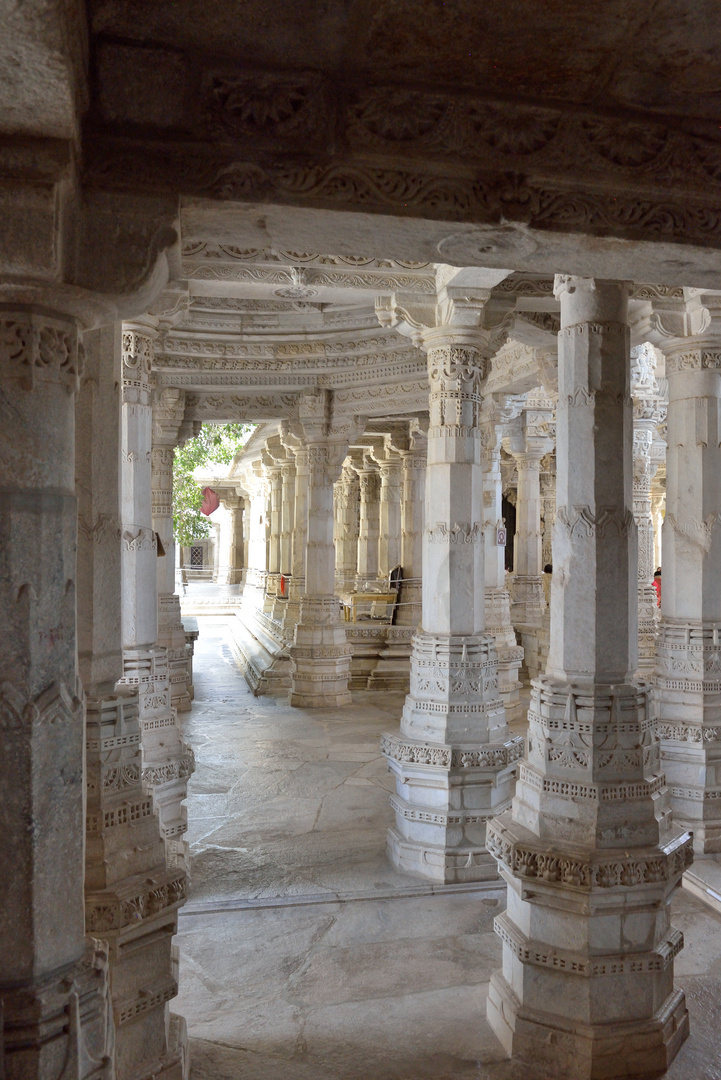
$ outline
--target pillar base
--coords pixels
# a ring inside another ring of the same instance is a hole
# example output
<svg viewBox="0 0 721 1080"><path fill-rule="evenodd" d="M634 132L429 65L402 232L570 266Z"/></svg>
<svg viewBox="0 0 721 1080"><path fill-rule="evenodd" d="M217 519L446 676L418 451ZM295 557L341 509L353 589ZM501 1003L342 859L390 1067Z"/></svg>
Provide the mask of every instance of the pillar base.
<svg viewBox="0 0 721 1080"><path fill-rule="evenodd" d="M336 597L302 598L300 615L301 620L296 627L294 644L289 649L293 668L291 679L290 704L295 707L306 708L338 707L350 704L351 698L348 686L352 653L352 646L347 642L345 629L339 620L339 605Z"/></svg>
<svg viewBox="0 0 721 1080"><path fill-rule="evenodd" d="M402 836L392 826L387 833L387 854L390 861L400 871L440 883L450 884L499 880L495 861L483 847L447 848L412 841Z"/></svg>
<svg viewBox="0 0 721 1080"><path fill-rule="evenodd" d="M513 575L510 580L510 587L512 599L511 610L512 623L517 630L532 630L540 628L546 605L543 587L543 578L539 576Z"/></svg>
<svg viewBox="0 0 721 1080"><path fill-rule="evenodd" d="M666 1071L689 1033L689 1020L683 992L677 989L667 1000L661 1010L647 1021L630 1023L600 1024L562 1023L556 1016L523 1007L502 974L498 972L491 977L487 1002L487 1020L510 1057L535 1067L547 1068L550 1076L575 1080L615 1080L627 1077L656 1076Z"/></svg>
<svg viewBox="0 0 721 1080"><path fill-rule="evenodd" d="M84 957L76 965L62 969L43 979L22 985L0 988L3 1010L1 1027L3 1080L24 1080L47 1077L71 1077L78 1080L111 1080L115 1075L112 1058L114 1034L109 1012L108 962L105 943L87 937Z"/></svg>
<svg viewBox="0 0 721 1080"><path fill-rule="evenodd" d="M669 828L659 843L619 848L543 840L513 819L509 811L488 824L488 848L495 856L508 887L508 909L496 918L494 928L503 942L503 969L493 976L488 1004L488 1021L511 1056L549 1069L553 1075L576 1080L611 1080L618 1077L654 1076L664 1071L688 1032L685 1004L673 985L673 960L683 946L683 935L670 925L668 898L693 858L689 835Z"/></svg>
<svg viewBox="0 0 721 1080"><path fill-rule="evenodd" d="M421 742L386 733L381 739L381 749L396 780L396 793L390 800L397 822L388 835L388 853L392 863L403 871L446 883L491 880L499 876L486 849L486 827L488 820L510 804L516 762L523 753L523 738L515 737L505 743L455 747Z"/></svg>
<svg viewBox="0 0 721 1080"><path fill-rule="evenodd" d="M171 703L177 712L184 713L190 711L191 705L190 687L192 683L191 667L192 663L192 648L188 649L185 630L182 622L179 597L175 593L158 595L158 632L157 647L166 651L171 697Z"/></svg>
<svg viewBox="0 0 721 1080"><path fill-rule="evenodd" d="M675 822L692 832L695 851L700 854L721 853L721 752L721 707L719 695L721 668L721 653L719 649L720 623L665 619L661 621L657 650L656 698L658 711L658 734L661 744L661 763L667 779Z"/></svg>

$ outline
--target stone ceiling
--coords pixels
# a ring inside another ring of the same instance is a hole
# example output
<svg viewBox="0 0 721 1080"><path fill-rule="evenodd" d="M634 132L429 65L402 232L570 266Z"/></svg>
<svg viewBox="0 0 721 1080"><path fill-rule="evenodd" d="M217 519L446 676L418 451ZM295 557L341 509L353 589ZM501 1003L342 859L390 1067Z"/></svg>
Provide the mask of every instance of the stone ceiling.
<svg viewBox="0 0 721 1080"><path fill-rule="evenodd" d="M231 60L237 73L247 66L318 71L340 78L468 88L491 96L527 98L536 102L571 102L605 110L620 106L717 119L721 113L721 22L715 0L654 0L642 4L621 0L573 0L518 0L503 3L468 0L304 0L272 5L266 0L165 0L122 2L115 0L91 0L89 6L93 38L174 50L178 67L203 54ZM378 124L393 124L391 101L386 114L377 116ZM263 122L258 106L256 122Z"/></svg>

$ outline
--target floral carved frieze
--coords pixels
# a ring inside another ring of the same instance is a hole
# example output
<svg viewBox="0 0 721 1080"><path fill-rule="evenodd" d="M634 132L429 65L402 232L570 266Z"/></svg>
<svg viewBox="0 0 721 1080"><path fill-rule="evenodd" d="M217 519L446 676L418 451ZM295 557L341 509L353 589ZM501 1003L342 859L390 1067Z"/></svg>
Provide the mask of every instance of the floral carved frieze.
<svg viewBox="0 0 721 1080"><path fill-rule="evenodd" d="M496 769L505 767L517 761L523 756L524 742L522 737L518 736L501 745L490 744L485 746L453 748L449 746L437 745L406 741L402 737L386 734L381 737L380 745L381 753L388 757L405 764L424 765L449 769L488 768Z"/></svg>
<svg viewBox="0 0 721 1080"><path fill-rule="evenodd" d="M69 391L77 390L84 365L84 352L75 324L61 319L23 312L13 313L3 313L0 317L0 372L3 379L16 379L24 389L31 390L38 380L56 380L64 383Z"/></svg>
<svg viewBox="0 0 721 1080"><path fill-rule="evenodd" d="M461 545L473 544L481 541L483 537L482 526L477 522L472 525L466 522L460 523L456 522L450 527L444 522L438 522L435 526L427 530L427 536L430 543Z"/></svg>
<svg viewBox="0 0 721 1080"><path fill-rule="evenodd" d="M120 930L174 909L181 905L187 897L187 879L184 871L167 871L150 877L141 883L130 879L127 887L117 893L87 894L86 899L86 932L97 933Z"/></svg>
<svg viewBox="0 0 721 1080"><path fill-rule="evenodd" d="M703 520L691 517L681 520L677 518L675 514L668 512L664 520L677 536L681 537L697 545L707 554L710 550L714 533L721 517L720 513L712 512Z"/></svg>
<svg viewBox="0 0 721 1080"><path fill-rule="evenodd" d="M556 136L549 146L527 155L512 154L479 141L473 151L435 153L416 162L418 152L409 141L384 142L374 154L375 160L316 157L289 158L281 145L274 147L277 157L268 161L267 139L243 139L244 159L239 159L235 147L207 141L188 147L168 142L151 145L99 135L87 145L86 178L96 186L111 183L126 190L161 190L239 201L266 201L331 208L394 211L403 216L420 216L435 220L495 223L502 219L542 229L548 228L641 238L645 236L712 245L721 243L721 209L709 193L709 163L718 158L718 174L721 178L721 148L675 133L684 143L683 167L671 168L663 153L654 162L635 166L616 162L600 153L601 141L582 136L589 153L579 154L575 137L561 143ZM483 148L477 170L469 175L466 165ZM376 160L386 150L388 161ZM655 190L649 192L649 176Z"/></svg>
<svg viewBox="0 0 721 1080"><path fill-rule="evenodd" d="M521 842L512 837L497 818L488 825L486 845L493 857L516 876L549 884L576 888L584 891L675 882L693 861L692 837L687 833L681 833L666 845L646 852L640 850L630 854L625 851L610 853L602 848L585 856L572 855L530 842Z"/></svg>
<svg viewBox="0 0 721 1080"><path fill-rule="evenodd" d="M634 516L629 509L601 508L595 513L589 506L575 506L571 508L561 506L557 508L555 528L572 538L591 538L626 537L634 532L636 528Z"/></svg>
<svg viewBox="0 0 721 1080"><path fill-rule="evenodd" d="M642 972L665 971L684 946L683 933L673 929L659 947L650 953L622 953L591 960L582 954L559 948L552 948L528 939L520 932L506 915L498 915L494 921L494 931L522 963L585 976L616 976L627 972L637 974Z"/></svg>

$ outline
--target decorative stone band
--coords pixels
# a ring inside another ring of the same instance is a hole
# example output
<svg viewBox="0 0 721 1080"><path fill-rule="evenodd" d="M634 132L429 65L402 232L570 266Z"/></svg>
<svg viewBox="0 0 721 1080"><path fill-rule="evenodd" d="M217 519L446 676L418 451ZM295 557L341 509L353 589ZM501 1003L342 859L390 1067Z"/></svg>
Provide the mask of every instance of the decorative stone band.
<svg viewBox="0 0 721 1080"><path fill-rule="evenodd" d="M595 958L563 949L554 948L526 938L504 913L494 919L494 931L522 963L549 968L586 977L664 971L673 961L684 945L683 934L674 928L658 949L650 952L625 954L605 954L601 957Z"/></svg>
<svg viewBox="0 0 721 1080"><path fill-rule="evenodd" d="M680 372L707 369L721 369L721 350L695 349L671 354L666 357L666 375L675 374Z"/></svg>
<svg viewBox="0 0 721 1080"><path fill-rule="evenodd" d="M118 749L122 747L136 745L140 743L140 730L132 731L123 735L104 738L90 738L86 739L86 749L90 752L104 752ZM95 725L96 730L100 725ZM137 713L135 719L137 722Z"/></svg>
<svg viewBox="0 0 721 1080"><path fill-rule="evenodd" d="M631 509L601 508L595 513L588 505L570 507L562 506L557 507L554 528L574 539L595 537L603 539L611 536L626 537L636 532L636 524Z"/></svg>
<svg viewBox="0 0 721 1080"><path fill-rule="evenodd" d="M665 775L659 775L650 780L611 784L582 783L574 781L542 776L522 762L520 766L520 780L538 791L569 798L603 802L644 800L659 793L666 785Z"/></svg>
<svg viewBox="0 0 721 1080"><path fill-rule="evenodd" d="M176 981L169 975L150 984L134 995L121 998L113 1002L113 1009L116 1025L123 1025L139 1015L171 1000L177 995L178 989Z"/></svg>
<svg viewBox="0 0 721 1080"><path fill-rule="evenodd" d="M136 787L141 778L139 765L134 762L124 764L107 764L103 765L100 772L102 792L106 793L123 791L128 788ZM87 780L87 796L97 795L98 791L94 775L89 770Z"/></svg>
<svg viewBox="0 0 721 1080"><path fill-rule="evenodd" d="M630 394L616 392L605 389L594 389L590 390L582 386L576 389L573 393L566 396L566 404L572 408L581 408L593 406L597 401L621 405L625 404L632 405L632 398Z"/></svg>
<svg viewBox="0 0 721 1080"><path fill-rule="evenodd" d="M134 926L143 921L174 910L187 899L187 878L183 870L172 869L156 873L151 877L138 879L138 877L126 879L118 890L86 893L86 932L100 935Z"/></svg>
<svg viewBox="0 0 721 1080"><path fill-rule="evenodd" d="M122 382L124 403L150 406L151 400L150 373L153 357L153 342L150 336L135 330L124 328L122 335Z"/></svg>
<svg viewBox="0 0 721 1080"><path fill-rule="evenodd" d="M479 522L471 524L464 522L460 523L456 522L450 527L444 522L437 522L435 526L425 531L429 543L461 544L466 545L480 542L483 538L483 528Z"/></svg>
<svg viewBox="0 0 721 1080"><path fill-rule="evenodd" d="M671 796L677 799L706 802L714 802L721 799L721 788L687 787L678 787L674 786L669 789Z"/></svg>
<svg viewBox="0 0 721 1080"><path fill-rule="evenodd" d="M660 740L699 744L716 743L721 742L721 726L705 727L700 724L668 723L659 723L657 731ZM721 685L719 685L717 693L721 692ZM684 683L682 687L686 688L688 684Z"/></svg>
<svg viewBox="0 0 721 1080"><path fill-rule="evenodd" d="M148 650L126 649L123 654L123 675L119 681L121 685L138 686L146 693L155 688L146 685L152 681L158 680L158 691L164 688L168 675L167 656L164 649Z"/></svg>
<svg viewBox="0 0 721 1080"><path fill-rule="evenodd" d="M668 843L657 848L635 848L632 855L626 850L597 849L580 855L577 850L570 852L551 848L514 824L514 831L522 831L529 839L520 840L508 830L500 819L496 818L487 824L486 847L500 865L516 877L541 881L548 884L588 892L598 889L639 886L670 882L675 883L693 861L692 836L685 832L677 835Z"/></svg>
<svg viewBox="0 0 721 1080"><path fill-rule="evenodd" d="M153 812L152 800L148 798L131 799L121 804L115 804L109 809L101 809L101 813L88 813L86 820L86 831L92 834L101 832L107 829L133 824L151 816Z"/></svg>
<svg viewBox="0 0 721 1080"><path fill-rule="evenodd" d="M710 513L704 520L696 519L691 517L680 520L671 512L665 515L664 523L668 523L676 535L685 539L701 548L706 554L710 551L713 535L721 518L721 514L714 512Z"/></svg>
<svg viewBox="0 0 721 1080"><path fill-rule="evenodd" d="M608 322L583 322L564 327L560 331L560 336L566 338L589 337L600 335L622 338L628 333L627 323Z"/></svg>
<svg viewBox="0 0 721 1080"><path fill-rule="evenodd" d="M2 379L17 379L25 390L32 390L37 380L58 381L63 382L69 391L77 391L84 364L84 351L75 323L71 320L20 311L0 313L0 370Z"/></svg>
<svg viewBox="0 0 721 1080"><path fill-rule="evenodd" d="M522 663L526 652L522 646L516 647L506 647L502 646L497 646L497 654L499 664L518 663ZM496 628L489 628L490 633L494 631L499 634L505 631L506 627L498 627Z"/></svg>
<svg viewBox="0 0 721 1080"><path fill-rule="evenodd" d="M523 737L517 736L500 745L490 744L479 747L453 747L412 741L390 734L383 734L380 741L381 753L386 756L402 763L431 766L436 768L453 769L492 769L496 771L515 762L523 756L524 744Z"/></svg>
<svg viewBox="0 0 721 1080"><path fill-rule="evenodd" d="M430 809L422 809L410 805L391 794L390 799L391 806L395 813L406 820L426 824L438 825L443 827L454 826L461 826L486 823L494 814L496 810L479 811L475 813L457 812L445 813Z"/></svg>
<svg viewBox="0 0 721 1080"><path fill-rule="evenodd" d="M292 649L292 654L293 659L332 659L345 656L351 657L353 654L353 649L351 644L346 644L326 646L305 646L293 644Z"/></svg>
<svg viewBox="0 0 721 1080"><path fill-rule="evenodd" d="M173 761L154 766L150 765L143 768L142 773L142 781L149 790L174 780L188 778L195 770L194 752L187 748L181 757Z"/></svg>

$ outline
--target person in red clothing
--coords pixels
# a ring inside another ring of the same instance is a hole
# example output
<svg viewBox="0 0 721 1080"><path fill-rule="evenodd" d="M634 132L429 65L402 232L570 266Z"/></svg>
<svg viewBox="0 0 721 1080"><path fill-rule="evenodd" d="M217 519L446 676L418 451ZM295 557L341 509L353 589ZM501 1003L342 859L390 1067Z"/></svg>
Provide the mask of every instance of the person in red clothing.
<svg viewBox="0 0 721 1080"><path fill-rule="evenodd" d="M661 605L661 578L662 576L660 567L658 567L654 575L653 584L657 594L657 606L660 607Z"/></svg>

